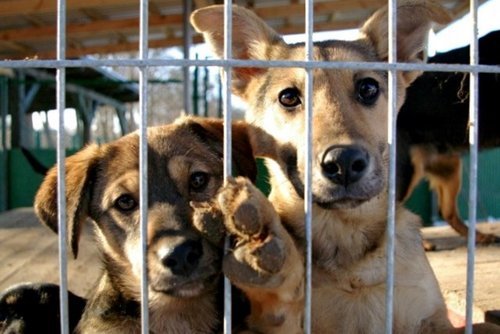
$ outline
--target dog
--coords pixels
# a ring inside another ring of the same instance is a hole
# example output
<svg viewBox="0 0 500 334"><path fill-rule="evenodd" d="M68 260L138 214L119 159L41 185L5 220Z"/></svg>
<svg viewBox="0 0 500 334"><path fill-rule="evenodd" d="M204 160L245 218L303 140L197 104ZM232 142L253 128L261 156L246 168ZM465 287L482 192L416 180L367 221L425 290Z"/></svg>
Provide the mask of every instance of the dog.
<svg viewBox="0 0 500 334"><path fill-rule="evenodd" d="M402 107L397 119L398 139L398 199L405 202L422 178L428 178L432 189L437 193L439 210L444 220L462 236L466 236L469 230L460 217L457 205L457 198L461 185L461 154L468 150L469 74L455 72L425 72L408 88L406 100ZM496 122L496 96L500 90L500 78L495 74L482 72L479 76L479 144L481 148L500 146L500 135ZM488 34L479 39L480 64L496 65L500 63L500 30ZM466 46L430 57L429 63L456 63L465 64L469 63L470 47ZM480 244L487 244L500 241L497 236L476 231L476 241Z"/></svg>
<svg viewBox="0 0 500 334"><path fill-rule="evenodd" d="M61 332L60 325L59 298L59 286L48 283L23 283L11 287L0 294L0 333L9 334L42 334L57 333ZM72 333L81 317L86 303L85 299L68 291L68 304L69 310L68 327L70 332Z"/></svg>
<svg viewBox="0 0 500 334"><path fill-rule="evenodd" d="M147 274L148 278L150 330L155 333L217 333L221 327L221 294L222 252L213 233L204 233L212 239L203 238L195 226L209 226L209 218L215 221L214 226L223 225L221 216L203 209L203 203L208 202L218 195L223 182L222 122L217 120L205 120L188 117L169 125L148 128L148 161ZM65 160L68 243L76 259L78 252L80 233L86 221L93 221L97 244L102 260L103 272L87 302L75 333L139 333L141 328L140 318L141 252L139 217L139 137L136 132L102 146L90 145ZM55 167L48 172L35 198L35 212L42 222L57 233L57 171ZM255 179L256 167L245 126L236 124L232 128L234 164L242 180ZM250 254L246 257L255 262L256 257Z"/></svg>
<svg viewBox="0 0 500 334"><path fill-rule="evenodd" d="M312 333L375 333L383 331L385 324L387 195L389 150L387 140L388 79L385 71L359 70L313 69L314 83L313 103L312 230ZM233 67L232 73L233 92L249 104L245 119L257 129L250 132L254 154L266 157L272 190L268 199L302 255L305 246L303 185L304 173L304 99L305 70L297 68L269 68ZM451 333L455 331L448 319L446 307L438 283L425 255L419 230L421 223L418 217L397 204L396 215L396 240L393 333ZM280 35L252 12L241 7L232 6L233 58L238 59L263 60L303 60L305 56L304 44L286 44ZM325 41L314 44L314 59L326 61L386 61L388 57L388 13L385 7L373 14L361 28L361 37L356 41ZM426 35L433 22L444 24L450 21L449 14L431 1L409 1L398 4L397 54L399 62L420 62ZM215 5L195 10L191 16L191 23L204 37L216 56L223 58L223 7ZM403 103L406 89L420 73L411 71L397 73L397 99L399 108ZM301 322L286 319L303 317L302 310L290 308L282 315L276 307L276 319L280 315L285 318L283 324ZM277 276L292 288L301 289L303 282L294 278L293 271L282 276L278 271ZM288 304L302 296L292 294ZM250 310L253 315L260 310L258 305ZM281 332L278 323L271 333ZM292 332L301 332L302 328L295 328Z"/></svg>

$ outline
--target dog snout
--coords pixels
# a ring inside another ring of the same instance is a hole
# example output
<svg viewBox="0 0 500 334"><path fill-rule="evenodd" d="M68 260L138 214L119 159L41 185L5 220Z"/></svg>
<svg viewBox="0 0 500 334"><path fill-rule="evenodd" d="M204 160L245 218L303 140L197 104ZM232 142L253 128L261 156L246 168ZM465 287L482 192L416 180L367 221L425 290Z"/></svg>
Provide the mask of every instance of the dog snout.
<svg viewBox="0 0 500 334"><path fill-rule="evenodd" d="M163 265L171 271L175 275L185 276L189 276L197 267L203 254L203 249L201 241L188 240L174 247L171 251L166 254L160 259Z"/></svg>
<svg viewBox="0 0 500 334"><path fill-rule="evenodd" d="M362 178L368 169L369 161L369 155L364 149L353 146L332 146L325 152L321 161L321 166L324 176L335 183L346 187L351 184L356 182Z"/></svg>

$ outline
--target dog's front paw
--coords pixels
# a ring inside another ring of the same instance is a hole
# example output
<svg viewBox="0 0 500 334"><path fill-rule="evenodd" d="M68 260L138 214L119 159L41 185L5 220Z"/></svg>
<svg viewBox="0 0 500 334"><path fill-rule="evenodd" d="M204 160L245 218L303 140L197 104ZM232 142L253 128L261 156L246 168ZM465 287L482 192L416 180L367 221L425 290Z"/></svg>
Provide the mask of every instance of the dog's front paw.
<svg viewBox="0 0 500 334"><path fill-rule="evenodd" d="M229 179L226 186L221 190L218 196L219 207L223 214L226 229L233 239L234 249L226 257L224 261L224 272L231 278L244 284L265 284L273 275L281 270L285 261L285 243L280 236L276 225L280 223L279 218L272 205L264 195L247 179L240 177Z"/></svg>
<svg viewBox="0 0 500 334"><path fill-rule="evenodd" d="M220 247L223 247L225 232L223 220L224 220L222 213L215 203L207 202L191 202L190 204L193 209L193 225L200 234L210 242Z"/></svg>
<svg viewBox="0 0 500 334"><path fill-rule="evenodd" d="M229 178L225 187L222 188L218 196L218 200L219 206L225 217L225 224L229 233L236 236L242 240L262 239L267 232L264 228L269 222L265 221L274 218L269 216L274 210L265 196L246 178L239 177L237 178Z"/></svg>

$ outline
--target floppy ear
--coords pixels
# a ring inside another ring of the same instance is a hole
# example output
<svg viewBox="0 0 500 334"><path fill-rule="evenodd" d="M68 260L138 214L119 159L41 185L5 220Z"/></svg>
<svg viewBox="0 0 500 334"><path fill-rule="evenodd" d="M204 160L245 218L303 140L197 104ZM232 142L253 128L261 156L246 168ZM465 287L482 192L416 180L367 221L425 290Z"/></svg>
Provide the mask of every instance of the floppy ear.
<svg viewBox="0 0 500 334"><path fill-rule="evenodd" d="M247 129L247 123L240 121L233 122L231 130L232 134L232 159L239 175L244 176L255 182L257 174L257 168L254 154ZM212 118L190 117L186 117L178 120L179 124L184 123L188 125L193 133L211 146L216 150L222 154L223 150L223 121L220 119Z"/></svg>
<svg viewBox="0 0 500 334"><path fill-rule="evenodd" d="M286 45L281 36L270 27L261 19L251 11L233 4L232 9L232 56L234 59L253 60L270 60L271 48L275 49L280 45ZM205 40L209 45L217 58L223 58L224 44L224 29L223 25L224 19L224 5L214 5L194 11L191 16L191 23L198 32L203 34ZM250 80L255 77L266 72L265 68L248 68L236 67L232 69L233 77L233 92L238 95L243 95Z"/></svg>
<svg viewBox="0 0 500 334"><path fill-rule="evenodd" d="M82 226L89 214L90 192L90 188L93 178L94 168L98 159L100 148L96 145L90 145L77 153L69 157L65 161L66 177L66 217L68 236L68 243L76 259L78 252L78 244L81 232ZM58 222L57 211L58 207L57 198L57 167L55 166L49 170L36 195L34 205L36 213L41 222L57 233L58 231Z"/></svg>
<svg viewBox="0 0 500 334"><path fill-rule="evenodd" d="M423 62L425 57L425 49L428 33L434 23L442 24L446 24L451 21L451 17L448 12L435 2L427 0L408 0L400 3L397 8L397 60L403 62ZM373 14L365 23L360 30L363 37L369 41L375 49L377 55L380 60L384 61L388 59L388 8L384 7ZM403 72L404 84L407 86L421 74L419 71Z"/></svg>

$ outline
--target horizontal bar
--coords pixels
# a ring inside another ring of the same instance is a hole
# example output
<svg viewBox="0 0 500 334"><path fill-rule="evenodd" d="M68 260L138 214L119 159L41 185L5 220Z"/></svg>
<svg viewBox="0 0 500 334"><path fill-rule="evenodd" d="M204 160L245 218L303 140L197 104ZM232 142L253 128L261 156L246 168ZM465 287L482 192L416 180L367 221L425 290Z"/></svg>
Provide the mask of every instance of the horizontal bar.
<svg viewBox="0 0 500 334"><path fill-rule="evenodd" d="M205 60L203 59L135 59L125 60L113 59L91 60L86 59L84 60L36 60L24 61L20 60L6 61L0 61L0 68L58 68L95 67L117 66L128 67L134 67L177 66L192 66L245 67L268 68L276 67L314 69L318 68L335 69L358 69L388 71L392 70L403 71L423 71L446 72L467 72L490 73L500 73L500 65L439 64L425 63L397 63L375 62L346 62L298 61L276 60L271 61L257 60L238 60L232 59L228 60L214 59Z"/></svg>

